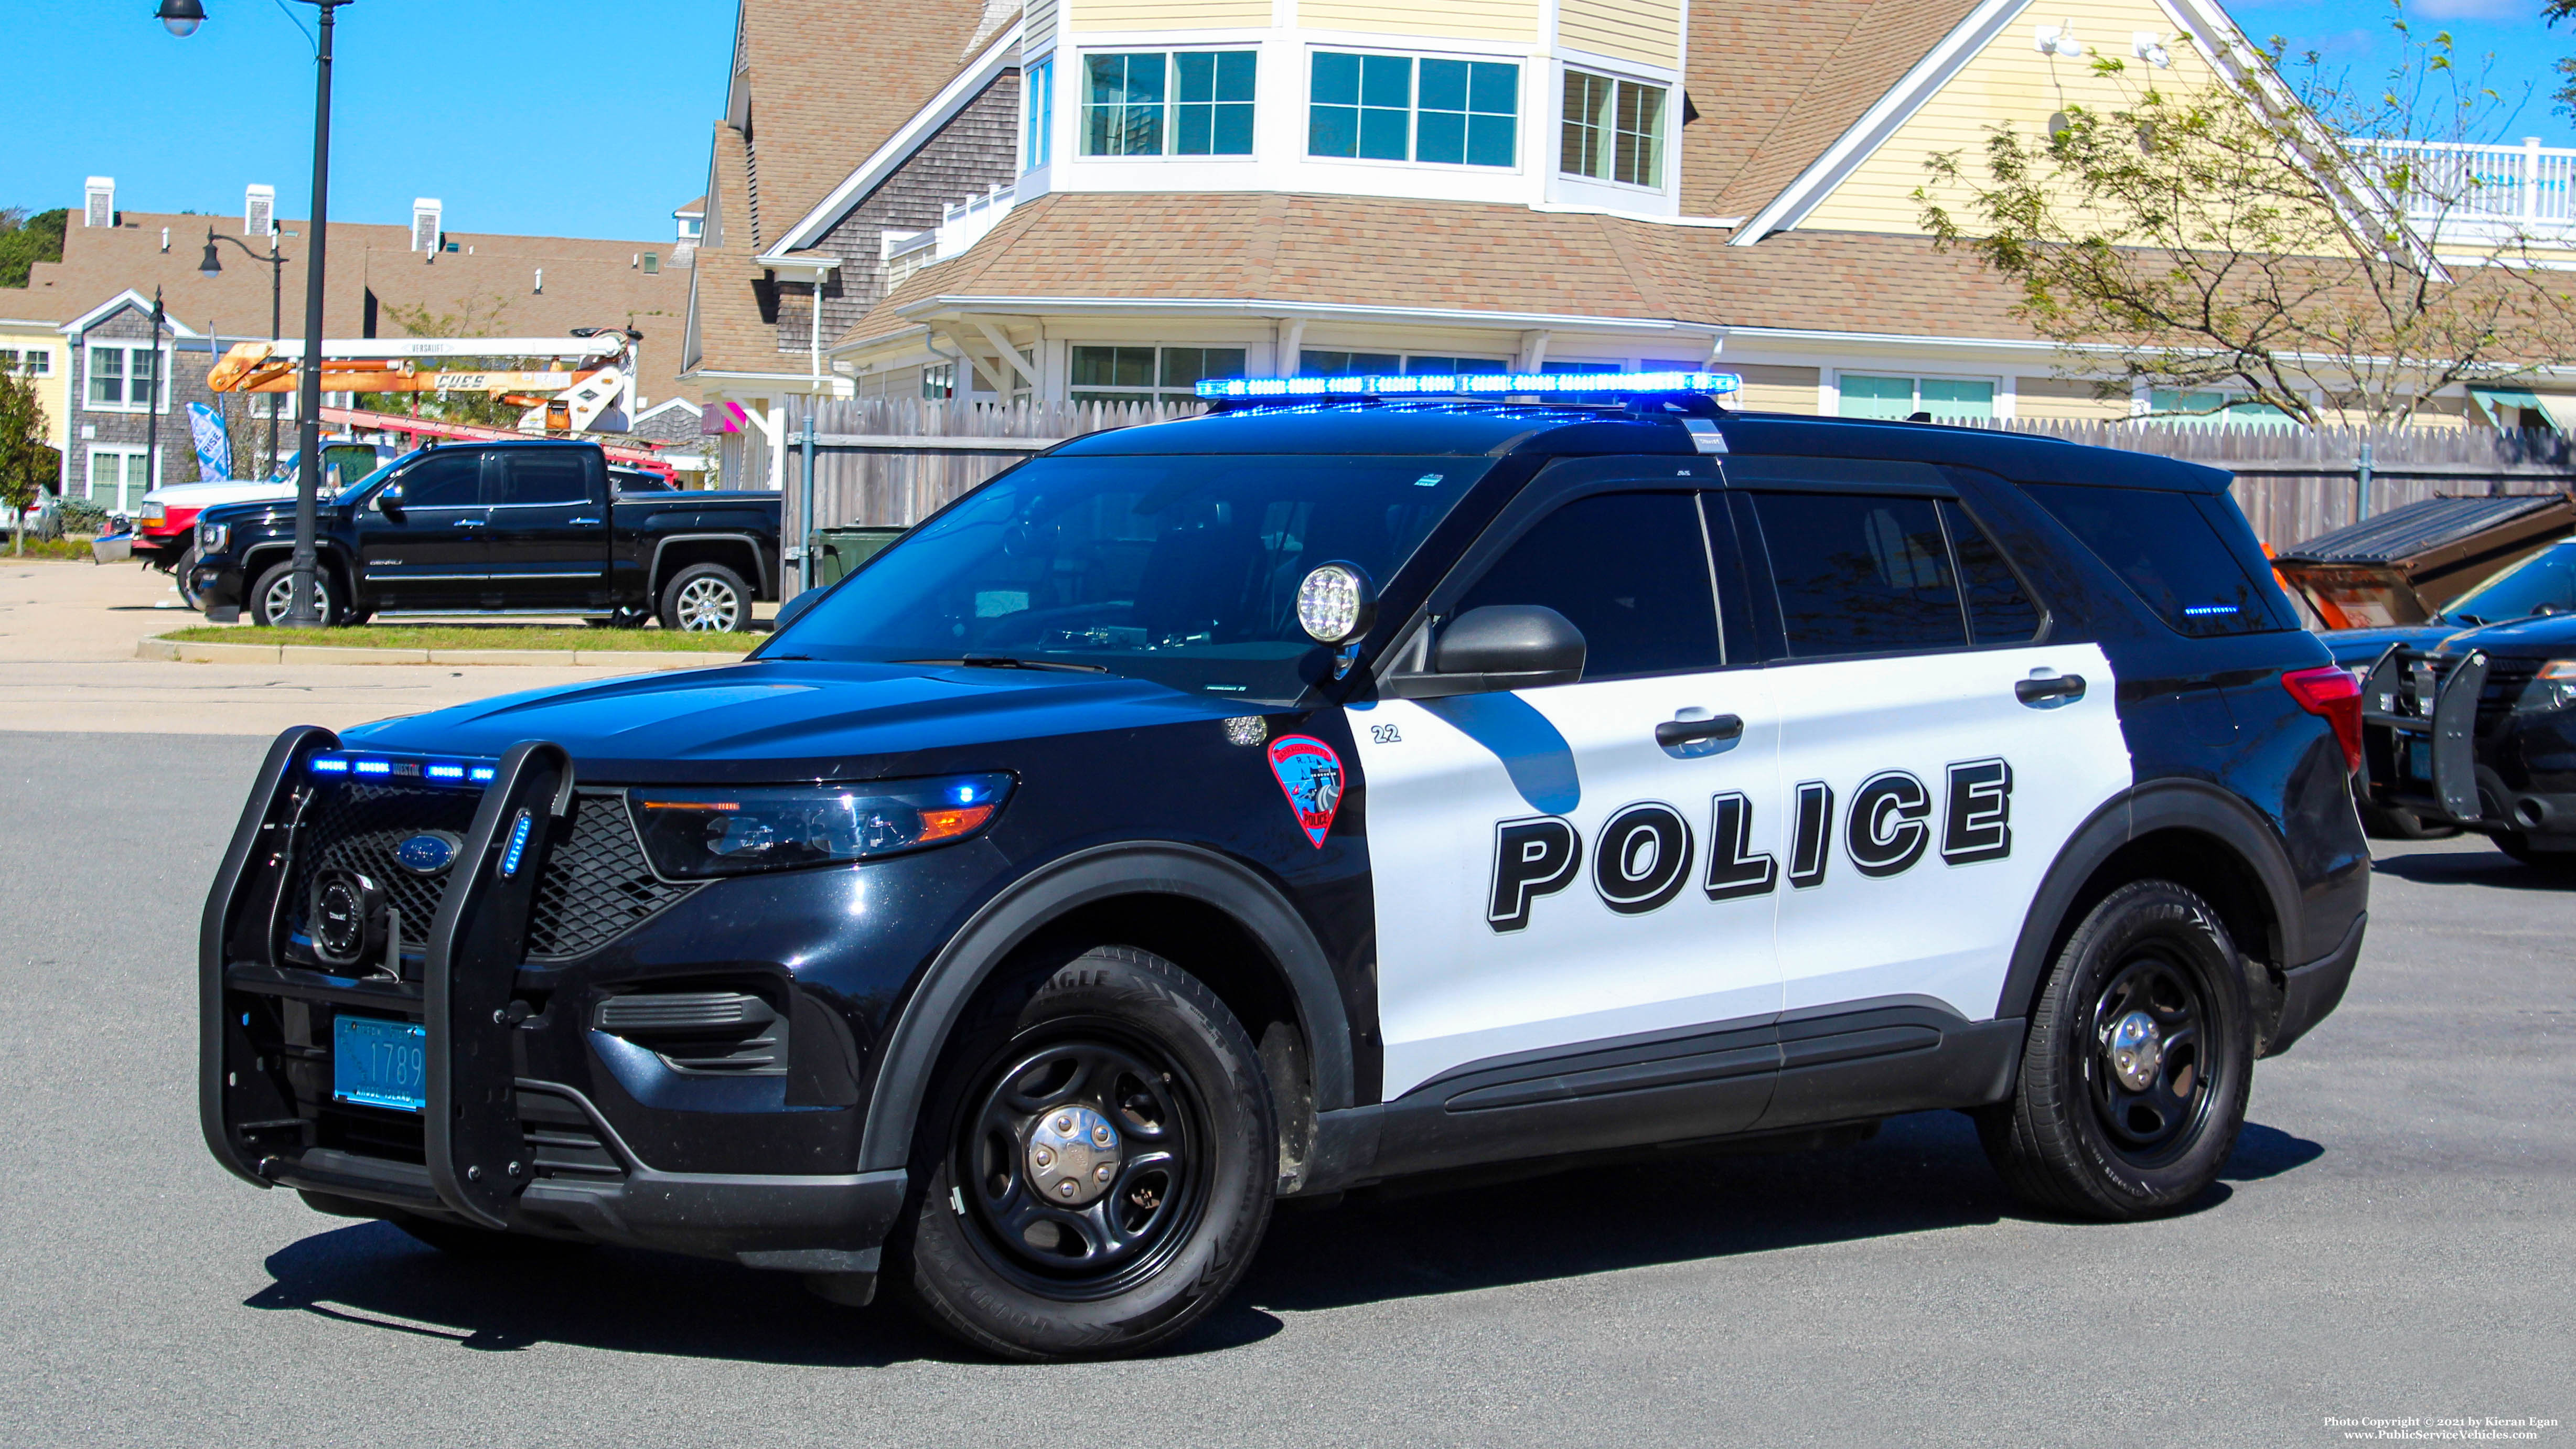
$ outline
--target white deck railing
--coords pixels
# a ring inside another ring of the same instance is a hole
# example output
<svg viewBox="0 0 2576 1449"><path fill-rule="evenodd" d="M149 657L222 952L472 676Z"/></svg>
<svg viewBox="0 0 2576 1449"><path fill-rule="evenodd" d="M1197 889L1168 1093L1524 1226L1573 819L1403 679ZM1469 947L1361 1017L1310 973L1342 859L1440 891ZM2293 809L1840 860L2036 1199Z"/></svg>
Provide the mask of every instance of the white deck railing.
<svg viewBox="0 0 2576 1449"><path fill-rule="evenodd" d="M2545 147L2535 137L2518 146L2379 139L2355 141L2355 148L2402 204L2408 219L2421 225L2461 225L2487 230L2515 229L2553 234L2576 230L2576 149Z"/></svg>

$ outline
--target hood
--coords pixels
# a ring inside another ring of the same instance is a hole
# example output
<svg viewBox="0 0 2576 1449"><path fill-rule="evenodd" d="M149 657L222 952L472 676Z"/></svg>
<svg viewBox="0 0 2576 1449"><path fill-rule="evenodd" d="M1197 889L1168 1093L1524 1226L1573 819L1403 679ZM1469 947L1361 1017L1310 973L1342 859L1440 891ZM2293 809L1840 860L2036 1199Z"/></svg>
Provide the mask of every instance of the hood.
<svg viewBox="0 0 2576 1449"><path fill-rule="evenodd" d="M2460 630L2461 626L2438 622L2319 632L2317 637L2327 645L2336 664L2349 668L2367 669L2393 643L2427 651Z"/></svg>
<svg viewBox="0 0 2576 1449"><path fill-rule="evenodd" d="M2543 658L2576 657L2576 614L2541 615L2453 633L2444 639L2439 653L2453 656L2475 648L2506 656Z"/></svg>
<svg viewBox="0 0 2576 1449"><path fill-rule="evenodd" d="M625 783L876 778L904 772L901 757L929 751L1226 717L1253 707L1124 677L1028 670L780 660L670 672L522 693L359 727L343 736L351 747L495 757L522 740L543 739L565 746L580 778ZM1009 757L998 753L977 765L1006 769Z"/></svg>
<svg viewBox="0 0 2576 1449"><path fill-rule="evenodd" d="M159 502L174 508L203 508L246 501L293 499L296 485L290 481L271 481L220 479L181 484L166 484L149 491L142 500L147 503Z"/></svg>

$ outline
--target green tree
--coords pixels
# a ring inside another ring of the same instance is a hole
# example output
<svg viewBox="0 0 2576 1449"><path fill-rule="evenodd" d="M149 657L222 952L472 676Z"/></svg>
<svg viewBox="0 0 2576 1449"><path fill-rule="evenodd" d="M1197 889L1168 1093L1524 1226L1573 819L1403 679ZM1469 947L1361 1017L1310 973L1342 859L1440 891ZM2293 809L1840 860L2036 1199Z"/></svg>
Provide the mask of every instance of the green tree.
<svg viewBox="0 0 2576 1449"><path fill-rule="evenodd" d="M29 285L31 266L37 262L60 262L68 216L68 209L57 209L29 216L21 208L0 209L0 287L23 288Z"/></svg>
<svg viewBox="0 0 2576 1449"><path fill-rule="evenodd" d="M56 450L44 442L46 422L34 385L14 368L0 368L0 505L12 510L12 552L23 553L23 529L17 514L34 504L46 483L59 476L60 458Z"/></svg>
<svg viewBox="0 0 2576 1449"><path fill-rule="evenodd" d="M2350 414L2384 426L2408 422L2444 387L2515 379L2576 350L2576 305L2564 271L2542 264L2541 247L2510 219L2520 211L2477 166L2437 143L2469 141L2512 115L2506 100L2456 62L2447 33L2420 42L2396 12L2404 57L2379 86L2349 85L2309 55L2285 69L2279 42L2219 56L2219 83L2167 90L2120 58L2092 62L2121 100L2108 107L2067 106L2044 137L1994 129L1977 164L1955 151L1930 159L1931 181L1914 193L1937 246L1966 250L2018 289L2017 312L2064 349L2062 369L2119 396L2139 384L2204 394L2269 405L2310 426Z"/></svg>
<svg viewBox="0 0 2576 1449"><path fill-rule="evenodd" d="M498 293L468 295L454 312L434 312L425 304L388 304L381 311L405 336L455 338L508 335L506 319L510 299ZM359 408L394 413L410 413L417 407L419 416L475 426L515 428L526 409L483 392L361 394ZM434 365L434 370L444 372L483 372L556 366L551 360L504 359L494 358L462 362L451 359Z"/></svg>

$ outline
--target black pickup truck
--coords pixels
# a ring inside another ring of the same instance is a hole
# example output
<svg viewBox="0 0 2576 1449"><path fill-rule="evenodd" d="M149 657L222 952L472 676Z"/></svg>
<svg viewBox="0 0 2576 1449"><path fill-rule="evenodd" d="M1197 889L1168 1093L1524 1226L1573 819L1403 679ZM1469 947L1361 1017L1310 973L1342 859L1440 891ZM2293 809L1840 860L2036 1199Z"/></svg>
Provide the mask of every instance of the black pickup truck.
<svg viewBox="0 0 2576 1449"><path fill-rule="evenodd" d="M665 627L701 631L747 628L755 602L779 597L781 504L776 492L630 491L595 444L535 440L438 446L410 453L321 504L316 536L325 619L350 625L380 614L504 613L583 616L599 624L639 625L657 614ZM189 587L213 620L231 619L246 609L255 624L274 624L290 612L294 503L288 500L216 506L200 513Z"/></svg>

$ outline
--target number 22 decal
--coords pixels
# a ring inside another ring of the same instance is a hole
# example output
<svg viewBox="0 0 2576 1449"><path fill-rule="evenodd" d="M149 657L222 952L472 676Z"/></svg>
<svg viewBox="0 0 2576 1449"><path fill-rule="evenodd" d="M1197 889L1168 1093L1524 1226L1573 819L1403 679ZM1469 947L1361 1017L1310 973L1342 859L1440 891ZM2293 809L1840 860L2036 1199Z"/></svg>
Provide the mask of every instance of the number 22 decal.
<svg viewBox="0 0 2576 1449"><path fill-rule="evenodd" d="M1385 744L1402 742L1398 726L1391 724L1374 724L1369 727L1373 743Z"/></svg>

